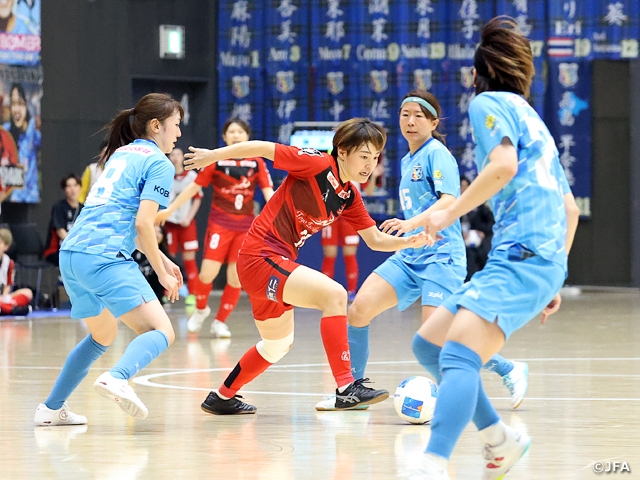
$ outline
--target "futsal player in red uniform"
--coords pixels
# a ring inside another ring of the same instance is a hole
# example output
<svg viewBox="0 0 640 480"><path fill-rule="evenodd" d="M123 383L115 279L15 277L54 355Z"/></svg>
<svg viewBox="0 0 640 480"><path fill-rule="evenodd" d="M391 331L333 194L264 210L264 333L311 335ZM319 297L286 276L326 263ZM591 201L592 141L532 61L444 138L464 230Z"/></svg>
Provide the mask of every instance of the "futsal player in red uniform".
<svg viewBox="0 0 640 480"><path fill-rule="evenodd" d="M189 319L187 327L190 334L199 332L204 322L211 312L208 302L213 283L223 264L227 262L227 282L222 295L219 308L211 325L211 335L220 338L229 338L231 333L225 322L237 304L241 293L241 287L236 268L238 252L254 218L254 195L256 187L260 188L267 202L273 194L273 184L264 160L258 156L246 158L228 157L200 171L194 183L184 188L166 210L158 214L157 221L164 221L194 196L200 193L202 188L213 185L213 197L205 237L204 254L199 275L193 282L194 288L189 290L196 295L196 309ZM250 126L239 118L233 118L224 123L223 130L223 139L228 146L249 141Z"/></svg>
<svg viewBox="0 0 640 480"><path fill-rule="evenodd" d="M322 340L336 384L336 409L347 409L379 402L389 397L387 390L375 390L364 385L368 379L354 380L351 369L346 320L347 292L342 286L322 273L296 263L298 251L308 238L341 217L354 227L370 248L381 251L391 251L425 245L429 239L423 233L408 237L395 237L381 232L367 212L358 189L352 184L366 182L374 169L386 141L386 135L383 128L367 119L355 118L342 123L336 128L331 155L312 149L302 149L269 142L253 141L213 150L191 148L184 165L188 169L201 168L227 158L263 157L274 161L275 168L286 170L289 174L251 226L238 257L238 272L241 284L249 296L255 321L262 340L247 351L217 391L212 391L201 405L203 411L214 414L240 414L255 413L256 407L243 402L237 394L238 390L285 356L292 344L294 336L294 306L322 310L320 326Z"/></svg>

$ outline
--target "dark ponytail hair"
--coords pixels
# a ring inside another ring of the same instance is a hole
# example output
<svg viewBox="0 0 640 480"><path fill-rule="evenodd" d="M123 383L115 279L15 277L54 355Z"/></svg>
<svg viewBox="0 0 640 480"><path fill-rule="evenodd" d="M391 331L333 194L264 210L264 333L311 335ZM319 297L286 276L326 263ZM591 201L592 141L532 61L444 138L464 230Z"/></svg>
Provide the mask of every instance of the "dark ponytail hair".
<svg viewBox="0 0 640 480"><path fill-rule="evenodd" d="M481 42L476 51L474 58L474 65L476 72L476 95L486 91L506 91L529 97L531 84L535 71L530 43L526 37L520 33L516 22L513 18L506 16L501 16L491 19L483 28L481 34Z"/></svg>
<svg viewBox="0 0 640 480"><path fill-rule="evenodd" d="M168 94L152 93L144 96L134 108L121 111L103 130L108 130L106 149L98 161L98 167L104 168L105 163L117 149L132 142L137 139L142 138L147 134L147 125L151 120L156 119L161 123L179 111L181 120L185 117L182 106Z"/></svg>
<svg viewBox="0 0 640 480"><path fill-rule="evenodd" d="M417 97L423 99L428 103L436 110L437 118L428 110L423 106L419 104L421 110L426 117L427 118L433 120L441 120L442 110L437 98L431 93L424 90L415 89L404 96L403 100L410 97ZM446 145L445 135L435 129L432 133L433 137L444 145ZM401 112L402 108L401 106L399 112Z"/></svg>

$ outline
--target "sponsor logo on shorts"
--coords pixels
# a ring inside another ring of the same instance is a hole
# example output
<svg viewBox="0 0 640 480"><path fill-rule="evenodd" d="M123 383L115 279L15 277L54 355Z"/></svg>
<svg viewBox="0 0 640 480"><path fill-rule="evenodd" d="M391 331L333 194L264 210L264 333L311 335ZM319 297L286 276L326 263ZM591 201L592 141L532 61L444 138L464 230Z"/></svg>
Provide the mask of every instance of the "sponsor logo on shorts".
<svg viewBox="0 0 640 480"><path fill-rule="evenodd" d="M427 296L433 298L437 298L443 300L443 292L429 292L428 291Z"/></svg>
<svg viewBox="0 0 640 480"><path fill-rule="evenodd" d="M271 276L269 280L267 285L266 296L268 300L272 301L277 302L277 292L279 287L280 279L275 276Z"/></svg>
<svg viewBox="0 0 640 480"><path fill-rule="evenodd" d="M165 197L168 198L170 194L169 190L167 190L162 187L158 185L155 185L154 188L154 192L156 192Z"/></svg>

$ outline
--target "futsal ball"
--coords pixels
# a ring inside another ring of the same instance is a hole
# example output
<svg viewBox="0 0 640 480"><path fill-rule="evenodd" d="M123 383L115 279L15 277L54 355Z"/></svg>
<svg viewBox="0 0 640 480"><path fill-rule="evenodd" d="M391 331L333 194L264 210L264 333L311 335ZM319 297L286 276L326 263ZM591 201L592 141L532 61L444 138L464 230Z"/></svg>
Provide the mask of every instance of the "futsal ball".
<svg viewBox="0 0 640 480"><path fill-rule="evenodd" d="M414 376L406 379L400 383L395 392L394 397L394 406L397 413L401 418L410 423L415 424L423 424L432 420L438 393L438 388L437 384L428 378L420 376Z"/></svg>

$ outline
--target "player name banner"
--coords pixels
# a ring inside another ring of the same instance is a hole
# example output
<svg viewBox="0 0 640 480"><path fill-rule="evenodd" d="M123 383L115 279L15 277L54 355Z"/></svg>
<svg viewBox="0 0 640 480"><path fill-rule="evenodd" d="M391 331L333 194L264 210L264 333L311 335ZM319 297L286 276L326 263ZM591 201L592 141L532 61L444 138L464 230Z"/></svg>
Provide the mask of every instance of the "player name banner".
<svg viewBox="0 0 640 480"><path fill-rule="evenodd" d="M41 51L40 0L7 0L0 3L0 64L35 66L39 65L41 60Z"/></svg>
<svg viewBox="0 0 640 480"><path fill-rule="evenodd" d="M36 203L40 201L40 189L39 166L41 143L40 120L40 105L42 94L42 71L40 67L25 67L0 65L0 95L8 100L0 129L0 201L6 201L26 203Z"/></svg>
<svg viewBox="0 0 640 480"><path fill-rule="evenodd" d="M263 53L264 19L263 2L259 0L238 0L220 2L219 7L218 36L218 124L220 128L229 117L238 117L248 122L251 127L253 138L264 138L264 78L262 70L264 66Z"/></svg>
<svg viewBox="0 0 640 480"><path fill-rule="evenodd" d="M589 50L589 58L624 59L634 59L639 57L639 33L640 7L637 0L617 0L613 1L587 0L587 20L585 45Z"/></svg>
<svg viewBox="0 0 640 480"><path fill-rule="evenodd" d="M548 104L546 110L546 122L555 140L560 156L560 162L564 169L569 184L580 208L581 217L588 219L591 215L590 205L591 191L591 108L590 104L591 92L591 64L588 60L572 61L549 60Z"/></svg>

